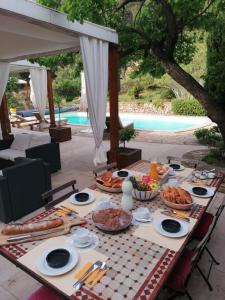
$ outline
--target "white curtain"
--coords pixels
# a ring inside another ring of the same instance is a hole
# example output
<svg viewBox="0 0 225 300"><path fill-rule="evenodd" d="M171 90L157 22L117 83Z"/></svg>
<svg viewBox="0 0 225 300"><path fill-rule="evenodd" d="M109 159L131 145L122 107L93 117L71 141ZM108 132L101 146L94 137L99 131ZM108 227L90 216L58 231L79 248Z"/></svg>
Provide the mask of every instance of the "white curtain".
<svg viewBox="0 0 225 300"><path fill-rule="evenodd" d="M31 88L30 97L32 102L35 108L37 108L38 112L39 112L42 119L44 120L45 111L47 96L47 73L46 69L43 69L33 68L31 69L30 70L30 90ZM44 121L43 124L44 126Z"/></svg>
<svg viewBox="0 0 225 300"><path fill-rule="evenodd" d="M88 107L87 102L86 88L85 77L84 73L82 70L80 74L81 76L81 90L80 105L80 110L82 111L86 111L87 107Z"/></svg>
<svg viewBox="0 0 225 300"><path fill-rule="evenodd" d="M95 152L94 161L95 165L103 163L107 161L106 153L102 142L106 116L106 101L108 86L108 43L98 39L81 36L80 39L81 51L84 68L86 87L88 106L89 114L95 142Z"/></svg>
<svg viewBox="0 0 225 300"><path fill-rule="evenodd" d="M9 75L10 65L8 62L0 62L0 104L1 106L2 99L6 88ZM1 124L0 127L0 139L2 139L2 135Z"/></svg>

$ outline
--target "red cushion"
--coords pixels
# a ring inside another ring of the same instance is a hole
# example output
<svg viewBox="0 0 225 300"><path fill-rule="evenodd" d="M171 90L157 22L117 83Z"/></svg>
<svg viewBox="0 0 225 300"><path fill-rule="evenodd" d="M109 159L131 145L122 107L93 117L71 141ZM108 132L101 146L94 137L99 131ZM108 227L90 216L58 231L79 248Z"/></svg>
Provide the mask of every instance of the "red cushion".
<svg viewBox="0 0 225 300"><path fill-rule="evenodd" d="M211 213L205 212L199 223L193 233L192 237L197 240L200 241L204 238L207 233L212 222L214 217Z"/></svg>
<svg viewBox="0 0 225 300"><path fill-rule="evenodd" d="M167 285L168 283L169 288L170 288L178 292L185 292L185 284L188 277L192 269L192 257L193 257L195 253L194 252L189 250L185 250L181 257L179 259L170 276Z"/></svg>
<svg viewBox="0 0 225 300"><path fill-rule="evenodd" d="M28 299L29 300L63 300L63 298L59 296L53 291L51 289L44 286L42 286L31 295Z"/></svg>

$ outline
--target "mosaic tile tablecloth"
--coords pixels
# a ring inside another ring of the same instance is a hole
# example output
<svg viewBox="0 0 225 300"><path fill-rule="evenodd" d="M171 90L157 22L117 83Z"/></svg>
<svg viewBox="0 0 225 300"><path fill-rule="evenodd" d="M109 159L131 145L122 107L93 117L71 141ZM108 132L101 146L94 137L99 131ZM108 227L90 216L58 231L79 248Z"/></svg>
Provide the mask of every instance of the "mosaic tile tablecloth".
<svg viewBox="0 0 225 300"><path fill-rule="evenodd" d="M107 264L109 267L109 271L94 288L90 289L84 287L70 298L73 299L113 299L117 300L124 299L154 299L168 276L168 272L175 263L181 252L176 252L164 247L143 239L135 237L133 233L137 225L134 225L124 232L114 235L107 234L100 231L95 227L92 221L91 214L86 217L88 222L85 226L94 233L98 235L100 242L96 250L104 254L108 257ZM1 247L0 250L4 255L12 260L16 260L32 249L44 241L36 241L38 242L27 243ZM158 195L154 200L146 202L134 201L134 208L141 206L147 206L152 212L160 208L165 209L166 207ZM56 211L54 208L42 213L28 221L54 218ZM149 167L149 163L145 161L141 161L131 166L131 169L141 172L147 172ZM193 218L199 219L207 207L197 205L191 216ZM177 180L181 183L190 179L191 174L182 178L182 173L177 173ZM122 194L110 194L116 204L120 203ZM222 176L214 180L211 180L210 185L218 187L222 180ZM97 189L94 185L92 189Z"/></svg>

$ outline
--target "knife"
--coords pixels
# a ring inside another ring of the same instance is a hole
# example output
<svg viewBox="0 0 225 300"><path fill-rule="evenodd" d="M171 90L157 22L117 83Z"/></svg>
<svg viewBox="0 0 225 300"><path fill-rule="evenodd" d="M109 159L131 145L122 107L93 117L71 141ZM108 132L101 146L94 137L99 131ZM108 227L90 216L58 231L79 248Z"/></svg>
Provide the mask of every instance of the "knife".
<svg viewBox="0 0 225 300"><path fill-rule="evenodd" d="M177 215L167 211L162 211L161 214L175 218L180 219L185 221L190 222L190 219L188 217L184 217L178 216Z"/></svg>
<svg viewBox="0 0 225 300"><path fill-rule="evenodd" d="M33 233L27 234L22 234L8 238L7 241L8 242L12 242L21 240L26 239L32 238L35 237L44 236L50 234L59 232L63 230L62 228L60 228L46 232Z"/></svg>

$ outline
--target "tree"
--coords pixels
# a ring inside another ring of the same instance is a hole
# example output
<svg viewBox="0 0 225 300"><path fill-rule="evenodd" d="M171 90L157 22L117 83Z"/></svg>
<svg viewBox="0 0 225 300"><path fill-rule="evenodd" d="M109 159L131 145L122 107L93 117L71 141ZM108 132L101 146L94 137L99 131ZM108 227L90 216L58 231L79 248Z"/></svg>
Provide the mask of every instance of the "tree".
<svg viewBox="0 0 225 300"><path fill-rule="evenodd" d="M219 67L221 60L223 65L225 61L224 55L220 55L220 47L224 46L224 16L225 0L123 0L119 1L113 0L88 0L84 1L76 0L40 0L41 3L52 6L67 13L70 20L76 19L81 21L88 20L114 28L119 32L121 63L125 65L128 61L135 60L140 62L140 72L149 72L155 76L159 76L166 72L177 82L182 86L199 101L206 110L212 121L217 122L225 143L225 119L224 90L218 87L222 85L225 79L225 71L219 73ZM204 32L209 32L208 45L209 49L208 56L208 72L206 75L206 86L204 87L189 73L184 70L181 64L186 64L190 62L195 52L195 42L198 37L196 30ZM215 85L210 84L211 79ZM217 50L212 50L215 45ZM218 77L221 82L216 82Z"/></svg>

